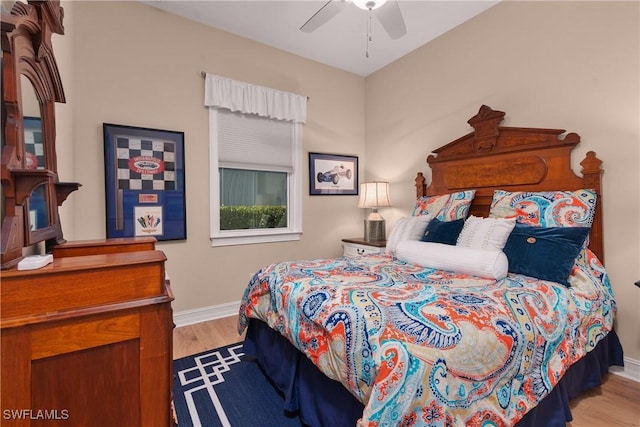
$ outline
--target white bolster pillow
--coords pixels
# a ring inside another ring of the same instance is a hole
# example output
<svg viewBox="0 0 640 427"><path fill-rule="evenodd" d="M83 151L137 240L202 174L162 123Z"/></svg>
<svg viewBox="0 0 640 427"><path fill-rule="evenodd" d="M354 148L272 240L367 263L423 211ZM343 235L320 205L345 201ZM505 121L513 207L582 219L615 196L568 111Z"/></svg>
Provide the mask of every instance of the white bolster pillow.
<svg viewBox="0 0 640 427"><path fill-rule="evenodd" d="M402 241L397 244L396 257L402 261L419 265L425 267L488 278L492 278L498 280L506 277L508 270L508 260L503 251L494 249L480 249L437 243L417 241Z"/></svg>

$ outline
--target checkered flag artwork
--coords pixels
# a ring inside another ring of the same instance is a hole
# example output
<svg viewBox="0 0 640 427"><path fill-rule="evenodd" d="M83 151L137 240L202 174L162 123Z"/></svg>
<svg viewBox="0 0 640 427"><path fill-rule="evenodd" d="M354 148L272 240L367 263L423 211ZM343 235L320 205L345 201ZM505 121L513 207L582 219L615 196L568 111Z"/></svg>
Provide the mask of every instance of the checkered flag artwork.
<svg viewBox="0 0 640 427"><path fill-rule="evenodd" d="M169 191L176 190L176 146L175 142L158 139L143 139L130 136L117 135L116 138L117 190L158 190Z"/></svg>
<svg viewBox="0 0 640 427"><path fill-rule="evenodd" d="M174 240L186 238L186 223L184 165L184 133L180 132L103 123L105 156L106 211L107 215L107 238L146 236L153 236L159 240Z"/></svg>

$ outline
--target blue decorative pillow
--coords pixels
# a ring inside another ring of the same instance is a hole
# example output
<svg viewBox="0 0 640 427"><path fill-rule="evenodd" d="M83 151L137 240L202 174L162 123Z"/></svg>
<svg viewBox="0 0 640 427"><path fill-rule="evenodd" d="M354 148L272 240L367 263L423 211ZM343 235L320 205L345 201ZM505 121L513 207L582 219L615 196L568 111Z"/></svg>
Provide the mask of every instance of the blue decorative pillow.
<svg viewBox="0 0 640 427"><path fill-rule="evenodd" d="M577 257L590 231L590 227L539 227L516 224L507 241L503 250L507 256L509 263L508 272L522 274L536 278L556 282L569 287L568 280Z"/></svg>
<svg viewBox="0 0 640 427"><path fill-rule="evenodd" d="M452 221L441 221L437 219L433 219L429 223L421 240L427 242L440 243L452 245L456 244L459 235L464 225L464 219L460 219Z"/></svg>

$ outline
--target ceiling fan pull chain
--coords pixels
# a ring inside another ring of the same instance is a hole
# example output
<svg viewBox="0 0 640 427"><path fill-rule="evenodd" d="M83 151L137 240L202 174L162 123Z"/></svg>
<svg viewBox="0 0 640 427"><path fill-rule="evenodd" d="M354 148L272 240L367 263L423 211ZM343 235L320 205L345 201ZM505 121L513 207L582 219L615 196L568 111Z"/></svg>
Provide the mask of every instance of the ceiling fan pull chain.
<svg viewBox="0 0 640 427"><path fill-rule="evenodd" d="M367 28L367 33L366 38L367 36L366 44L366 48L365 57L369 59L369 49L370 43L372 40L372 10L370 7L368 15Z"/></svg>

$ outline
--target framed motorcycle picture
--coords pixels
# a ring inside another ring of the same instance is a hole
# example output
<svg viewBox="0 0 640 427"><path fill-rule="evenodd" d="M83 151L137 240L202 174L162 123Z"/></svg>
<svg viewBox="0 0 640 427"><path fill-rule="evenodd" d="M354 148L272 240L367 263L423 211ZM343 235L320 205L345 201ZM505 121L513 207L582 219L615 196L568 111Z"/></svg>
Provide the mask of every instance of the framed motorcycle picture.
<svg viewBox="0 0 640 427"><path fill-rule="evenodd" d="M358 195L358 156L316 153L309 152L309 171L310 195Z"/></svg>
<svg viewBox="0 0 640 427"><path fill-rule="evenodd" d="M181 132L103 123L105 158L105 181L107 238L152 236L159 240L182 240L186 238L185 178L184 165L184 134Z"/></svg>

